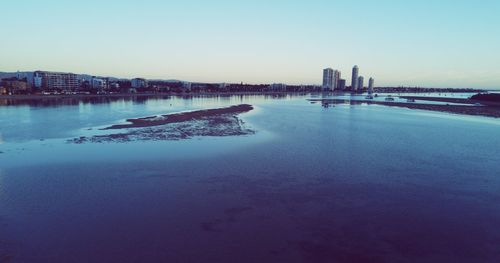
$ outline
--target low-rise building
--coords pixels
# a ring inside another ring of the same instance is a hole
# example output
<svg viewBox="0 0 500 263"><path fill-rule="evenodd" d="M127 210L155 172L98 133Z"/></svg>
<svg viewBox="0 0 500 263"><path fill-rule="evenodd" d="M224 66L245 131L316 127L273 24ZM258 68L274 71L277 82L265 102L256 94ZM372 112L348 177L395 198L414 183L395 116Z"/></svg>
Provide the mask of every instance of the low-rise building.
<svg viewBox="0 0 500 263"><path fill-rule="evenodd" d="M4 95L8 94L7 88L3 87L0 82L0 95Z"/></svg>
<svg viewBox="0 0 500 263"><path fill-rule="evenodd" d="M8 78L0 80L0 93L5 94L26 94L31 93L31 86L28 82L26 78L20 79L19 79L15 77L11 77L13 78Z"/></svg>
<svg viewBox="0 0 500 263"><path fill-rule="evenodd" d="M108 81L107 80L102 78L92 77L90 83L92 89L100 91L106 90L108 85Z"/></svg>
<svg viewBox="0 0 500 263"><path fill-rule="evenodd" d="M184 91L189 92L191 92L192 87L192 83L190 82L185 82L184 81L183 86Z"/></svg>
<svg viewBox="0 0 500 263"><path fill-rule="evenodd" d="M274 83L269 86L271 87L269 87L271 91L286 91L287 87L287 85L282 83Z"/></svg>
<svg viewBox="0 0 500 263"><path fill-rule="evenodd" d="M131 80L131 87L137 89L142 88L144 88L148 87L148 84L146 79L142 78L135 78Z"/></svg>

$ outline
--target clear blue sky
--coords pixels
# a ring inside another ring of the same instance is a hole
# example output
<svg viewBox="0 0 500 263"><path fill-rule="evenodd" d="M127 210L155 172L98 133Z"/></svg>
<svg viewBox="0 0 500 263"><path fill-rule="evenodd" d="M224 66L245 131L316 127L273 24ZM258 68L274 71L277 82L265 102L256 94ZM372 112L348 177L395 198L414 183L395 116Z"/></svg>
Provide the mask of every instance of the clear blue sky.
<svg viewBox="0 0 500 263"><path fill-rule="evenodd" d="M293 84L320 84L322 67L338 68L349 80L351 67L355 64L359 65L361 74L367 77L373 76L379 85L417 85L422 86L496 88L500 87L500 1L496 0L342 0L210 0L155 1L101 0L17 0L1 2L0 71L34 70L39 69L127 77L157 78L215 82L283 82Z"/></svg>

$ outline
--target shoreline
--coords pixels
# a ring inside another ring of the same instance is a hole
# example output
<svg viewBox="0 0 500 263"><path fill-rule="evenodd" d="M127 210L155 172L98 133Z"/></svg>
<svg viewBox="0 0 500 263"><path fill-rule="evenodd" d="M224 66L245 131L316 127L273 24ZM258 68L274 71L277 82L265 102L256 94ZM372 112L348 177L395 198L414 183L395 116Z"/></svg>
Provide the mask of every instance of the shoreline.
<svg viewBox="0 0 500 263"><path fill-rule="evenodd" d="M444 102L452 103L467 104L475 105L476 104L481 104L485 106L496 107L500 107L500 103L498 102L489 101L481 100L477 100L466 98L456 98L436 97L432 97L410 96L400 96L400 98L405 99L410 99L427 101Z"/></svg>
<svg viewBox="0 0 500 263"><path fill-rule="evenodd" d="M500 107L496 106L487 106L489 105L481 106L475 106L473 102L466 99L470 105L465 106L461 105L447 105L427 104L423 104L404 102L373 101L362 100L358 101L351 100L335 99L311 99L309 101L313 101L325 103L340 104L349 104L353 105L358 104L368 104L381 105L385 106L406 108L411 109L432 111L449 113L465 115L476 116L483 116L487 117L500 118ZM451 102L449 101L442 101L445 102ZM431 98L436 99L438 98ZM439 100L432 100L437 101Z"/></svg>
<svg viewBox="0 0 500 263"><path fill-rule="evenodd" d="M438 97L434 97L416 96L399 96L399 98L404 99L410 99L428 101L440 102L453 103L466 104L470 104L481 103L478 101L474 101L468 98L456 98Z"/></svg>
<svg viewBox="0 0 500 263"><path fill-rule="evenodd" d="M136 93L102 94L86 94L64 95L43 95L39 94L29 95L0 95L0 99L24 100L49 99L69 99L92 98L122 98L145 97L155 97L176 96L180 97L193 96L211 96L209 95L217 96L226 95L230 96L239 95L278 95L301 94L315 94L317 93L311 92L219 92L215 93L207 92L202 93ZM316 94L321 94L320 91Z"/></svg>
<svg viewBox="0 0 500 263"><path fill-rule="evenodd" d="M279 96L312 94L313 95L328 95L345 94L362 95L365 93L337 92L325 92L313 91L295 92L273 91L267 92L203 92L181 93L127 93L105 94L71 94L49 95L36 94L26 95L0 95L0 100L32 100L55 99L75 99L98 98L123 98L146 97L159 97L172 96L183 97L206 96L231 96L248 95L253 96L264 95ZM442 92L376 92L379 94L405 94L403 93L413 94L422 93L420 94L438 93ZM461 93L476 94L477 92L464 91L462 92L452 92L455 93Z"/></svg>

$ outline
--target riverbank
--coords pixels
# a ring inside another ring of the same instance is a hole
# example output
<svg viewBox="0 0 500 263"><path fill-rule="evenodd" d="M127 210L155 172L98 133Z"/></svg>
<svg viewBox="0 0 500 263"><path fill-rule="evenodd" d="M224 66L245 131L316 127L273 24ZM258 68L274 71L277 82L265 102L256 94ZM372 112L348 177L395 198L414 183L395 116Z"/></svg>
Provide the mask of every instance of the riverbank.
<svg viewBox="0 0 500 263"><path fill-rule="evenodd" d="M500 107L500 102L474 99L475 96L472 96L472 98L456 98L438 97L416 96L400 96L400 98L405 99L409 99L426 101L443 102L449 103L470 104L480 104L485 106Z"/></svg>
<svg viewBox="0 0 500 263"><path fill-rule="evenodd" d="M436 97L418 96L400 96L400 98L405 99L409 99L427 101L441 102L450 103L469 104L473 104L477 103L477 101L473 101L468 98L456 98L440 97Z"/></svg>
<svg viewBox="0 0 500 263"><path fill-rule="evenodd" d="M428 104L424 104L404 102L379 101L367 100L354 100L332 99L311 99L310 101L322 102L324 104L350 104L354 105L359 104L369 104L382 105L396 107L400 107L412 109L433 111L450 113L457 114L477 116L483 116L496 118L500 118L500 107L484 105L476 105L469 100L459 102L455 101L452 103L464 103L470 105L450 105ZM442 100L433 100L436 101L444 101ZM432 98L428 98L429 101Z"/></svg>
<svg viewBox="0 0 500 263"><path fill-rule="evenodd" d="M307 94L316 95L325 95L348 94L352 94L348 91L334 92L306 91L289 92L281 91L249 91L247 92L244 91L240 92L205 92L165 93L125 93L103 94L70 94L48 95L39 94L21 95L0 95L0 100L34 100L57 99L81 99L104 98L136 98L134 97L146 98L172 96L184 97L199 96L227 96L250 95L248 96L257 95L282 96L293 95L303 95ZM376 92L380 94L391 93L405 93L403 92ZM437 92L422 92L422 94L435 93L441 93L436 91ZM463 91L463 93L477 94L467 91ZM459 91L454 93L460 93Z"/></svg>
<svg viewBox="0 0 500 263"><path fill-rule="evenodd" d="M7 100L31 100L54 99L70 99L113 98L136 98L134 97L149 98L155 97L176 96L182 97L191 96L221 96L228 95L226 96L245 95L291 95L295 94L299 95L308 94L323 94L320 92L254 92L202 92L198 93L127 93L105 94L93 94L55 95L44 95L40 94L26 95L0 95L0 100L4 99Z"/></svg>

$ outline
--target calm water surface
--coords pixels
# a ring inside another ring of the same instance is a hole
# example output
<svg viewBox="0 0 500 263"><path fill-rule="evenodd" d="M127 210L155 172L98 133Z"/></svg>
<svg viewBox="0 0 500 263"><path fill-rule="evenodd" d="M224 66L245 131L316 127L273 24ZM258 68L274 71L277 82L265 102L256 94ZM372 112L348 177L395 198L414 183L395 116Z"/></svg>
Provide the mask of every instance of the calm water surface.
<svg viewBox="0 0 500 263"><path fill-rule="evenodd" d="M0 256L0 262L500 262L500 120L372 105L338 105L330 109L307 101L311 96L277 97L255 96L174 98L77 100L12 103L0 107ZM250 103L257 109L240 116L257 134L238 137L203 137L179 141L84 144L67 144L66 139L100 133L99 128L131 118L189 110L235 105Z"/></svg>

